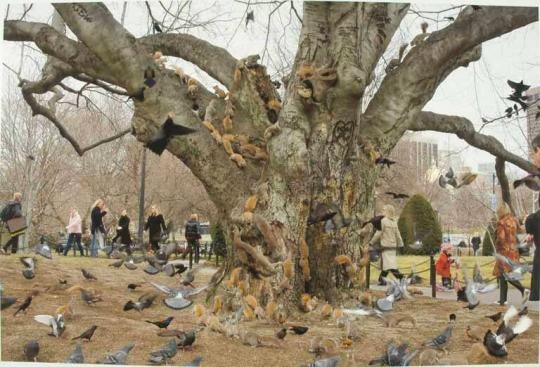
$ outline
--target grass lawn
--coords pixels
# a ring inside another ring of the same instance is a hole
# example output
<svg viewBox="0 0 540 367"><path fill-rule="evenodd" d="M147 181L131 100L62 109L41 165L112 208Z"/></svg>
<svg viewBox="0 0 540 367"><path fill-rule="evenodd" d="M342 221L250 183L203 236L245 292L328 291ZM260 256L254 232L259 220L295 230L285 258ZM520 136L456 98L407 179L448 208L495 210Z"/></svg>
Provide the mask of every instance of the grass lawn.
<svg viewBox="0 0 540 367"><path fill-rule="evenodd" d="M409 274L411 270L411 266L414 265L416 271L421 277L425 279L424 285L429 286L429 256L398 255L397 259L399 268L400 271L406 274ZM471 256L460 256L461 263L465 265L472 277L472 271L477 261L480 264L483 278L488 279L493 278L494 256L479 256L475 257ZM380 272L374 265L379 266L379 262L372 263L370 277L370 283L372 284L376 283ZM527 273L521 283L526 287L530 287L531 278L531 274ZM532 261L532 256L521 258L530 263ZM457 269L456 268L452 266L451 271L453 277ZM437 282L441 282L440 276L437 276ZM435 256L435 261L437 261L438 255Z"/></svg>

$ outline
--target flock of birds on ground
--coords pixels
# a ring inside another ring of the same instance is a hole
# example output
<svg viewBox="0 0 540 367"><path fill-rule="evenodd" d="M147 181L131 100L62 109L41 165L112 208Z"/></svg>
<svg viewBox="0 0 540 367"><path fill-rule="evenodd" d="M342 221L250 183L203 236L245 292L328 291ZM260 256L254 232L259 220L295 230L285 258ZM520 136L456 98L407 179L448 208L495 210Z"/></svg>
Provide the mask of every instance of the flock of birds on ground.
<svg viewBox="0 0 540 367"><path fill-rule="evenodd" d="M167 364L177 353L179 349L189 348L195 343L197 334L204 329L238 339L244 344L253 347L264 346L280 348L288 332L301 336L308 334L309 327L301 325L289 325L285 312L274 304L273 308L268 304L264 310L254 296L242 292L241 267L231 273L231 283L227 287L237 285L236 291L230 299L215 295L212 309L207 309L201 304L194 304L193 312L199 326L189 331L167 329L175 317L170 316L162 320L144 320L158 327L158 336L171 338L160 349L149 353L148 363L156 365ZM309 342L308 351L315 354L317 358L308 366L323 367L337 366L343 358L338 355L340 346L348 347L361 338L363 334L357 319L370 316L379 319L387 327L395 327L404 322L409 322L416 328L416 319L412 314L404 312L393 312L396 302L405 299L413 299L412 294L419 294L418 289L408 286L418 279L412 274L399 280L385 279L387 286L384 296L375 299L370 291L363 292L357 299L360 303L351 308L333 307L326 302L319 310L321 320L332 319L336 326L344 331L341 339L313 336ZM166 295L163 303L171 309L180 310L191 306L193 302L189 298L206 290L207 286L198 288L194 287L195 271L189 270L182 264L167 261L172 251L166 247L154 254L137 257L112 250L110 257L117 260L108 265L119 270L123 265L129 270L136 270L139 263L146 262L145 272L152 275L160 273L173 277L179 273L181 287L172 288L153 282L148 282L155 288ZM472 324L467 326L465 334L480 345L474 345L470 352L483 357L503 358L508 355L508 345L518 336L531 327L532 321L527 315L528 290L526 290L519 310L512 305L504 312L484 316L499 324L487 329ZM438 351L448 354L446 348L452 335L457 315L451 314L446 328L418 348L412 349L405 343L389 342L384 354L370 361L370 365L405 366L417 357L421 364L445 364L445 360ZM478 295L496 290L497 285L482 279L478 262L470 278L463 266L464 289L458 292L458 300L468 303L464 308L473 311L480 303ZM34 320L49 327L49 336L61 337L66 329L66 320L73 316L72 301L66 305L58 307L54 315L35 315ZM66 279L59 279L54 288L70 294L79 290L81 302L89 307L103 300L101 293L89 286L77 284L69 286ZM280 325L274 337L265 337L245 328L240 322L254 319L272 320ZM146 292L135 301L130 300L122 307L125 312L133 310L140 312L152 306L158 295L154 292ZM131 350L135 347L135 343L129 343L119 350L106 354L104 358L96 362L103 364L125 364ZM530 265L516 263L497 253L497 258L512 268L503 275L509 280L522 279L524 274L531 270ZM23 265L22 274L25 279L34 279L37 259L28 255L19 259ZM304 293L301 300L302 311L315 313L319 306L317 298ZM39 353L39 343L32 339L23 347L26 360L36 361ZM84 363L83 348L78 341L74 349L66 359L67 363ZM31 293L16 309L14 315L25 313L39 293L38 289L32 289ZM90 342L98 327L94 325L73 339ZM52 260L50 249L45 243L35 247L36 254ZM17 298L1 295L1 310L16 304ZM81 274L87 284L97 281L97 277L86 269L81 269ZM129 292L135 291L143 283L131 283L127 285ZM186 366L199 366L203 357L198 357ZM225 303L230 312L224 317L218 317L225 313ZM517 322L511 322L518 316Z"/></svg>

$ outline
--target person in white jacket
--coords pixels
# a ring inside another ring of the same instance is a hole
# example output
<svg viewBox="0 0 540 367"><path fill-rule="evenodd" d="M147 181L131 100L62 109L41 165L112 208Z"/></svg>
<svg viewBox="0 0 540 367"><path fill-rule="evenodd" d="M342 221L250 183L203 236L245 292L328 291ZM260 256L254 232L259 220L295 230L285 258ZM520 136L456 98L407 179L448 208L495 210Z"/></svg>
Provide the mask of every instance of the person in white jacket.
<svg viewBox="0 0 540 367"><path fill-rule="evenodd" d="M74 242L75 242L79 251L81 256L84 256L83 248L81 244L82 230L81 218L76 208L72 208L69 219L69 223L66 229L68 233L68 238L66 246L63 253L64 256L67 256L67 254Z"/></svg>

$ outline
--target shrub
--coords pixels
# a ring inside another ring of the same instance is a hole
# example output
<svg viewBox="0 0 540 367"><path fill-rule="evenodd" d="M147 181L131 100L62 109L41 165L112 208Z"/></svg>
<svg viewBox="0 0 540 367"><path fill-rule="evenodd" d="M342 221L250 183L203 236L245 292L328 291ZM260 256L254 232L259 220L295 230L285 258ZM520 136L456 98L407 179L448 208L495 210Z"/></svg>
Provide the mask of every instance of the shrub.
<svg viewBox="0 0 540 367"><path fill-rule="evenodd" d="M400 215L398 222L398 226L405 245L404 250L404 254L427 255L438 252L442 239L442 233L440 225L438 221L437 216L430 203L422 195L414 195L409 199ZM423 247L416 251L408 246L412 244L418 239L423 242Z"/></svg>

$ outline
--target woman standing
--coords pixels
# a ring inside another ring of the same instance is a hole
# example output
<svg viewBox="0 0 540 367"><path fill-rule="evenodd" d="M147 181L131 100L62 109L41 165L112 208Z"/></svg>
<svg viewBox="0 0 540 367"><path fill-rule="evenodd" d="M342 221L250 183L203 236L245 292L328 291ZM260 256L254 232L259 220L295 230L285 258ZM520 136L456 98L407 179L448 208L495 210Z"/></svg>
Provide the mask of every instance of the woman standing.
<svg viewBox="0 0 540 367"><path fill-rule="evenodd" d="M395 220L395 208L391 205L386 205L383 209L383 213L384 217L381 221L381 230L376 232L370 242L370 246L380 240L382 255L382 270L379 278L379 282L383 282L383 278L387 276L390 271L397 279L401 279L404 276L399 272L397 264L396 252L398 247L403 247L403 241L400 234L397 223Z"/></svg>
<svg viewBox="0 0 540 367"><path fill-rule="evenodd" d="M68 227L67 225L66 229L68 234L68 238L66 246L63 253L64 256L67 256L67 254L74 242L75 242L80 253L80 256L84 256L83 248L81 244L82 230L82 225L81 218L76 208L72 208L70 215Z"/></svg>
<svg viewBox="0 0 540 367"><path fill-rule="evenodd" d="M166 232L166 227L165 222L163 216L159 213L158 208L153 204L150 209L150 215L147 220L145 226L145 230L149 230L149 241L151 245L152 250L156 253L159 249L159 243L162 234L162 230Z"/></svg>
<svg viewBox="0 0 540 367"><path fill-rule="evenodd" d="M121 214L120 219L119 217L117 228L117 233L115 237L114 237L112 241L115 242L120 239L119 243L125 245L131 245L132 242L129 230L130 219L127 215L127 211L128 210L124 209Z"/></svg>
<svg viewBox="0 0 540 367"><path fill-rule="evenodd" d="M4 252L8 253L6 252L11 245L11 253L14 254L18 251L18 244L19 236L25 232L26 226L24 228L18 229L13 230L9 228L8 221L18 218L22 218L22 193L16 192L13 196L13 200L8 202L6 206L2 211L2 221L5 222L8 227L10 234L10 238L7 242L3 247Z"/></svg>
<svg viewBox="0 0 540 367"><path fill-rule="evenodd" d="M519 253L516 248L517 244L517 232L521 230L518 220L513 216L507 204L503 203L498 207L497 212L498 220L496 226L496 238L495 245L497 253L506 257L512 261L519 262ZM506 283L503 276L504 272L511 271L510 266L504 264L499 260L497 260L493 270L493 275L500 279L500 285L503 289L502 293L504 299L499 300L503 303L506 301L506 287ZM506 280L519 290L522 295L524 294L524 288L519 281Z"/></svg>
<svg viewBox="0 0 540 367"><path fill-rule="evenodd" d="M92 205L91 218L91 229L92 239L90 247L91 257L97 257L98 253L98 246L103 249L104 245L104 239L105 229L103 223L103 216L107 215L107 210L104 204L103 200L99 199Z"/></svg>

